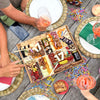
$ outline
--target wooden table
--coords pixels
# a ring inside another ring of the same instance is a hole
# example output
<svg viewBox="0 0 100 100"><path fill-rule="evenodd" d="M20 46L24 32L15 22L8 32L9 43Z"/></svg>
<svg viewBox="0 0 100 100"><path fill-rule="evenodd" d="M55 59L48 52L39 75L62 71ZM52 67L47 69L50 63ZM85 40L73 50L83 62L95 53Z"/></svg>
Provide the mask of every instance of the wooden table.
<svg viewBox="0 0 100 100"><path fill-rule="evenodd" d="M0 100L17 100L20 95L26 90L31 87L31 86L27 73L25 72L23 81L22 83L16 91L9 95L2 97L0 97ZM81 94L79 90L71 87L70 89L69 87L69 92L64 95L57 95L59 98L59 100L85 100L85 99ZM7 30L8 40L8 48L10 52L12 52L16 50L17 50L16 45L17 44L22 41L18 39L8 28L8 27L5 26L6 30ZM96 77L95 78L97 77L99 73L98 71L100 67L100 59L94 59L87 57L88 61L87 61L89 68L89 70L92 76ZM96 4L100 4L100 0L83 0L82 8L83 7L85 7L85 9L87 13L87 15L85 19L90 18L88 17L93 17L92 13L91 12L92 7ZM41 32L31 26L27 25L22 25L30 34L28 38L26 40L30 39L35 36L42 34L44 32ZM70 19L72 18L67 18L67 19L63 25L68 25L69 28L74 38L74 33L77 27L80 23L79 22L75 22L72 20ZM95 96L99 98L99 100L100 100L100 77L97 81L97 83L96 87L92 90L91 91ZM64 72L60 73L54 76L55 77L55 81L61 79L65 79ZM73 7L75 8L79 8L72 5L68 4L67 3L68 7L73 8ZM52 91L54 91L53 86L52 89L51 87ZM19 57L19 54L15 54L18 55ZM53 84L52 82L51 85Z"/></svg>

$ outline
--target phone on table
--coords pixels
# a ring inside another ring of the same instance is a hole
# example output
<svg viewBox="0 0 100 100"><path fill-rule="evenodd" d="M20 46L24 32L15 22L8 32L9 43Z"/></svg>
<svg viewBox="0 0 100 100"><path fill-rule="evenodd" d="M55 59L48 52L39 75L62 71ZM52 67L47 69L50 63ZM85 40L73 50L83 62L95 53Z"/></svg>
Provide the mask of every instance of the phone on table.
<svg viewBox="0 0 100 100"><path fill-rule="evenodd" d="M14 23L14 24L9 27L9 28L19 39L23 41L24 40L29 36L29 33L17 22Z"/></svg>

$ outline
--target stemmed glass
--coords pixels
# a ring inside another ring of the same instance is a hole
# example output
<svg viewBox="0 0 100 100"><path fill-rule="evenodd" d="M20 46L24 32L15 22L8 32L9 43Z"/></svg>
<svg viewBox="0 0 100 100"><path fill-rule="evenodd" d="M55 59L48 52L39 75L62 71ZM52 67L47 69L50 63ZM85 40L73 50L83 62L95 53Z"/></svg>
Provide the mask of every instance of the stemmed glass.
<svg viewBox="0 0 100 100"><path fill-rule="evenodd" d="M93 34L90 34L87 38L87 42L94 45L98 44L100 41L99 42L100 38L99 40L100 36L100 21L97 21L93 26L92 31L93 29Z"/></svg>

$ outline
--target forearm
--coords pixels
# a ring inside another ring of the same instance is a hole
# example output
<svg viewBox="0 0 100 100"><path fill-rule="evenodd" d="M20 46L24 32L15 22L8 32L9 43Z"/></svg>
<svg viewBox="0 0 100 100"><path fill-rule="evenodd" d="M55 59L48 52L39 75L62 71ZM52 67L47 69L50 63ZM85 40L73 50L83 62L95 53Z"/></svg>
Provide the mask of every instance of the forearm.
<svg viewBox="0 0 100 100"><path fill-rule="evenodd" d="M95 96L90 93L89 90L81 90L82 95L88 100L98 100Z"/></svg>
<svg viewBox="0 0 100 100"><path fill-rule="evenodd" d="M89 93L87 97L86 95L87 100L98 100L95 96L90 93Z"/></svg>
<svg viewBox="0 0 100 100"><path fill-rule="evenodd" d="M10 4L11 5L6 8L0 10L4 11L2 12L4 13L9 17L16 21L21 22L19 23L27 24L35 26L35 24L36 18L30 17L25 14L24 13L20 11L15 8Z"/></svg>
<svg viewBox="0 0 100 100"><path fill-rule="evenodd" d="M0 49L1 57L3 55L7 55L8 54L7 43L7 37L6 32L2 24L0 22Z"/></svg>

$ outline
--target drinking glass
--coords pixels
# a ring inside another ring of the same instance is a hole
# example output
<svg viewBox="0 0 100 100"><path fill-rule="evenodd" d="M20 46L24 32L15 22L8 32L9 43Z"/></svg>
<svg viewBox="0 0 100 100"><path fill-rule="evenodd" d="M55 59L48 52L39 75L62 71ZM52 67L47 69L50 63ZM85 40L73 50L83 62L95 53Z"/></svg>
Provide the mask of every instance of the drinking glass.
<svg viewBox="0 0 100 100"><path fill-rule="evenodd" d="M96 82L95 78L89 75L83 75L79 76L75 81L74 79L74 85L80 89L81 90L86 90L93 89L95 87L96 83Z"/></svg>
<svg viewBox="0 0 100 100"><path fill-rule="evenodd" d="M95 23L93 27L94 38L97 39L95 38L100 37L100 21L99 21Z"/></svg>
<svg viewBox="0 0 100 100"><path fill-rule="evenodd" d="M45 7L40 7L38 10L39 23L41 26L46 27L50 26L51 22L51 17L49 12L47 8Z"/></svg>
<svg viewBox="0 0 100 100"><path fill-rule="evenodd" d="M87 42L94 45L98 44L100 41L100 21L97 21L93 26L92 31L93 29L93 34L89 34L89 36L87 38Z"/></svg>

